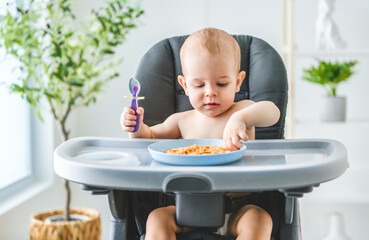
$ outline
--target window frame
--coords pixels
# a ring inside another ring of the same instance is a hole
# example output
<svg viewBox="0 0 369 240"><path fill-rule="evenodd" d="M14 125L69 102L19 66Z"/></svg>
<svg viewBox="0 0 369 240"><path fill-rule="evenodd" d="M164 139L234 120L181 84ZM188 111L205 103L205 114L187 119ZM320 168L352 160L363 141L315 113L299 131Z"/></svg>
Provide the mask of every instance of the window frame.
<svg viewBox="0 0 369 240"><path fill-rule="evenodd" d="M53 131L54 133L53 121L50 115L51 114L43 113L44 120L42 123L33 112L31 108L29 108L29 113L30 131L29 135L31 143L30 146L30 160L31 168L30 175L24 177L12 183L0 190L0 215L3 214L52 186L54 182L53 164L54 136Z"/></svg>
<svg viewBox="0 0 369 240"><path fill-rule="evenodd" d="M3 194L9 191L6 189L13 188L18 188L17 185L22 185L22 182L27 181L29 181L32 176L33 172L32 165L32 153L31 130L32 132L31 123L31 110L29 105L25 102L24 102L22 106L25 110L26 111L25 115L27 118L24 123L26 132L25 135L26 140L24 140L28 142L25 149L16 149L19 150L24 150L26 158L23 162L27 165L26 167L28 171L27 170L24 174L18 175L13 179L9 179L6 184L0 183L0 199L2 199L7 195ZM16 97L20 97L19 96L15 96L15 93L12 97ZM10 96L11 94L12 93L7 94ZM7 159L5 159L6 163ZM21 188L18 189L21 190Z"/></svg>

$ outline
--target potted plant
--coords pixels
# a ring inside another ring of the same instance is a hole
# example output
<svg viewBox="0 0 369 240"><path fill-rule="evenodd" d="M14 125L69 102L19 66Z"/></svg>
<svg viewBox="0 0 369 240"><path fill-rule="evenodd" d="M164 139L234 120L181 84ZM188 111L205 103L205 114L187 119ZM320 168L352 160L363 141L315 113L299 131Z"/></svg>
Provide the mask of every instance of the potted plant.
<svg viewBox="0 0 369 240"><path fill-rule="evenodd" d="M11 92L18 94L28 102L38 117L42 120L40 109L46 103L59 130L62 141L68 140L70 132L66 124L71 112L78 107L87 106L96 101L97 94L101 91L104 84L118 76L117 69L122 60L113 58L116 48L124 42L127 34L137 26L137 20L144 13L137 4L131 4L126 1L111 0L101 9L91 11L90 21L86 24L77 21L71 9L72 0L52 0L48 1L30 0L28 6L21 4L17 6L8 4L7 12L0 23L0 47L5 49L7 57L12 57L18 60L18 66L20 74L17 81L8 85ZM99 214L91 209L70 209L70 194L69 182L65 180L66 196L65 210L50 211L38 214L31 218L30 239L100 239L100 223ZM61 221L47 223L43 221L49 216L65 213ZM85 221L73 221L70 213L86 215L90 219ZM92 223L90 226L73 226L82 222Z"/></svg>
<svg viewBox="0 0 369 240"><path fill-rule="evenodd" d="M346 117L346 96L337 96L337 88L339 84L347 80L352 76L353 72L353 67L357 64L357 60L351 61L342 61L344 62L334 61L336 62L328 61L318 60L318 65L305 69L303 69L303 74L302 79L313 83L318 84L323 86L326 92L325 101L323 104L322 115L321 117L323 121L345 121Z"/></svg>

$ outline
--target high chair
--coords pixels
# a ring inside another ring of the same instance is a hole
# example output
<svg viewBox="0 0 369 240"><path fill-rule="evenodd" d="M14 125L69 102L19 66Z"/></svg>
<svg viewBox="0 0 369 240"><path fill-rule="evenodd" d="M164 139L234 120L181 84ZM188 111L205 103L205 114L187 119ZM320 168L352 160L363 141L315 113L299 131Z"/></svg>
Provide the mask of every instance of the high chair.
<svg viewBox="0 0 369 240"><path fill-rule="evenodd" d="M80 138L70 140L60 145L55 151L54 168L57 174L64 178L81 184L83 189L91 191L95 194L108 194L109 204L112 216L110 239L144 239L146 218L153 209L170 204L176 204L176 220L179 225L198 227L196 231L177 235L177 239L235 239L227 236L222 236L216 233L217 228L223 225L227 205L225 192L257 192L249 197L248 202L262 207L272 216L273 222L272 240L300 240L300 224L298 198L311 191L322 182L331 180L341 175L348 166L346 149L341 143L331 140L283 140L287 103L288 87L285 67L278 53L267 43L259 38L243 35L233 35L241 47L241 69L247 73L240 90L236 95L235 100L250 99L256 102L266 100L274 102L281 112L280 120L274 125L266 128L256 128L256 140L246 142L247 149L243 158L237 162L223 166L197 167L166 166L155 162L147 151L147 145L160 140L140 139ZM140 63L135 77L141 82L140 96L145 96L145 100L138 102L145 110L144 122L150 126L160 123L173 113L191 109L190 101L177 81L177 75L182 74L179 53L181 47L187 36L180 36L162 40L147 51Z"/></svg>
<svg viewBox="0 0 369 240"><path fill-rule="evenodd" d="M167 117L174 113L192 109L188 98L185 94L183 89L179 84L176 77L182 73L179 52L183 43L188 36L182 36L166 39L158 43L149 50L143 57L136 73L136 78L140 80L142 88L140 95L145 96L147 100L139 102L145 110L144 120L147 125L154 125L163 122ZM250 99L256 102L264 100L268 100L274 102L280 110L281 114L280 120L273 126L266 128L256 128L256 139L279 139L283 138L288 95L288 87L286 70L282 60L277 52L267 43L259 38L243 35L233 35L237 41L241 49L241 66L240 70L246 72L246 76L241 87L241 91L236 94L235 101ZM272 213L274 227L272 234L276 236L282 234L283 238L274 238L288 240L299 234L299 222L298 207L296 203L295 207L293 222L289 224L285 224L282 220L284 215L284 200L283 193L275 191L266 193L259 201L256 205L263 205L262 207ZM146 213L135 217L139 227L140 232L145 232L145 223L148 212L145 208ZM145 202L137 205L136 211L141 212L140 206L146 206ZM146 197L140 196L140 199L146 199L148 193L139 193L139 195L145 195ZM150 211L154 206L147 207Z"/></svg>

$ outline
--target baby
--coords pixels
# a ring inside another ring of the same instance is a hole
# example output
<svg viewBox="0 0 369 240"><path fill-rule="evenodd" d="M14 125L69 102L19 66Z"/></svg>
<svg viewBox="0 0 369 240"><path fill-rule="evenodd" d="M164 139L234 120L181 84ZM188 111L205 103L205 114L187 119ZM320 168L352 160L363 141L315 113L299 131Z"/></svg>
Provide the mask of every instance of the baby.
<svg viewBox="0 0 369 240"><path fill-rule="evenodd" d="M246 73L240 70L240 48L236 40L230 35L224 31L212 28L206 28L191 34L186 40L180 50L180 56L183 75L178 75L178 81L187 95L194 110L176 113L168 117L163 123L150 127L143 123L144 109L140 107L137 111L140 123L140 127L137 132L128 134L133 138L164 138L169 139L188 138L210 138L223 139L225 147L231 150L238 150L242 145L241 140L246 141L250 139L255 139L255 127L265 127L273 125L278 121L280 114L279 110L274 103L267 101L255 102L248 100L234 102L235 94L239 91ZM245 205L231 213L228 223L228 233L238 239L248 239L252 240L265 239L270 239L272 230L272 218L266 211L255 205ZM188 228L184 228L177 225L175 219L175 205L156 209L150 213L147 221L146 234L146 240L176 239L175 233L192 230ZM121 125L124 131L131 132L136 122L135 112L126 106L121 115ZM235 198L246 195L241 193L228 193L228 197Z"/></svg>

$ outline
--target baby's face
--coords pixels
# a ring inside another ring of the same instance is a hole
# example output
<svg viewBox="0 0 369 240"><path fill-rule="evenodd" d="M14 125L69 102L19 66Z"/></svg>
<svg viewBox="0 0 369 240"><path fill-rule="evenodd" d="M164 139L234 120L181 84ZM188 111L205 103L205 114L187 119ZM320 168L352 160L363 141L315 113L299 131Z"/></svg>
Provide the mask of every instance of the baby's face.
<svg viewBox="0 0 369 240"><path fill-rule="evenodd" d="M204 114L210 117L215 117L220 115L228 110L233 105L234 101L235 93L239 91L245 73L243 72L238 73L237 70L235 61L233 57L227 56L227 53L221 54L211 54L205 51L201 51L201 52L188 56L188 54L184 60L183 69L184 76L179 76L179 81L188 96L191 103L194 108Z"/></svg>

